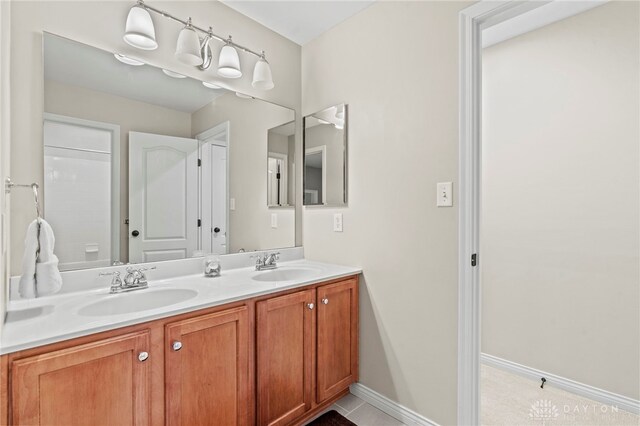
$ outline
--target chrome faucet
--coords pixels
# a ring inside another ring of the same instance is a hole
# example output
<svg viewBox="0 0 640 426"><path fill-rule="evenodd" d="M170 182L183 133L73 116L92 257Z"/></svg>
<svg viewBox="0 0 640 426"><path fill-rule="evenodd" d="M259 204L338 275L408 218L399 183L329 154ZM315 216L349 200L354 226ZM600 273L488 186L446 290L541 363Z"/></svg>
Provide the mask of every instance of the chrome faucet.
<svg viewBox="0 0 640 426"><path fill-rule="evenodd" d="M258 271L277 268L276 262L279 258L279 252L275 252L271 253L265 253L252 256L250 258L256 258L256 262L255 269Z"/></svg>
<svg viewBox="0 0 640 426"><path fill-rule="evenodd" d="M136 269L132 267L126 267L126 274L124 280L120 276L120 271L116 271L107 273L100 273L99 276L113 276L110 289L110 293L114 294L147 288L148 286L148 282L146 277L144 271L156 269L156 267L149 268L143 267Z"/></svg>

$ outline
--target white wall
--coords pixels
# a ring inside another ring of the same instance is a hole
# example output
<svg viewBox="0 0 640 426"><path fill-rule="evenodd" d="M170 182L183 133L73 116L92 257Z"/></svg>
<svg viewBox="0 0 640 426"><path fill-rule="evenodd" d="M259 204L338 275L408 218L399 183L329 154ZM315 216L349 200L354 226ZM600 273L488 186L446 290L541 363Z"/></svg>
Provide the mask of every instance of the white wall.
<svg viewBox="0 0 640 426"><path fill-rule="evenodd" d="M127 46L122 39L127 12L134 3L126 1L26 1L12 3L11 8L11 155L12 177L19 182L42 182L43 164L42 141L43 85L42 32L47 31L104 49L143 59L150 64L169 69L200 79L217 80L214 70L204 72L178 62L174 57L175 43L181 25L155 15L156 36L160 46L156 51L144 51ZM241 61L246 72L240 80L224 80L227 87L288 106L298 111L300 107L300 47L294 43L218 2L186 1L163 1L156 6L182 17L192 16L198 25L212 25L220 34L232 34L235 41L258 50L266 50L273 71L276 87L270 92L257 91L251 87L251 74L256 58L241 52ZM13 230L24 230L31 219L32 202L27 194L12 195L11 217ZM18 266L23 248L22 238L14 238L11 247L14 268Z"/></svg>
<svg viewBox="0 0 640 426"><path fill-rule="evenodd" d="M640 232L639 222L640 156L640 4L636 2L613 2L486 49L483 54L483 197L481 249L482 281L482 348L483 352L636 399L640 389Z"/></svg>
<svg viewBox="0 0 640 426"><path fill-rule="evenodd" d="M228 93L215 99L215 101L192 114L192 135L196 135L226 121L230 122L229 168L230 172L229 197L235 199L235 210L229 211L229 221L230 241L227 243L231 254L242 248L247 251L295 246L295 210L291 208L267 208L267 171L268 129L281 125L294 120L294 112L280 106L256 100L239 98L233 93ZM277 215L278 228L271 228L271 214Z"/></svg>
<svg viewBox="0 0 640 426"><path fill-rule="evenodd" d="M458 142L458 12L471 3L465 2L399 2L376 3L304 46L302 56L303 114L307 116L332 104L349 103L349 207L340 209L308 208L304 211L304 246L306 256L313 259L360 266L365 270L361 286L360 380L365 385L441 424L456 424L457 393L457 208L436 208L436 182L457 180ZM332 233L333 213L338 211L344 214L344 233Z"/></svg>
<svg viewBox="0 0 640 426"><path fill-rule="evenodd" d="M120 234L120 257L123 262L128 262L128 247L129 243L128 226L124 225L124 219L128 217L128 183L129 145L128 136L130 131L152 133L180 137L191 137L191 114L84 88L46 80L45 85L44 112L119 125L120 129L120 215L121 219ZM14 258L12 275L20 275L21 263ZM14 235L14 239L21 240L21 236ZM13 246L19 245L20 241L14 241Z"/></svg>

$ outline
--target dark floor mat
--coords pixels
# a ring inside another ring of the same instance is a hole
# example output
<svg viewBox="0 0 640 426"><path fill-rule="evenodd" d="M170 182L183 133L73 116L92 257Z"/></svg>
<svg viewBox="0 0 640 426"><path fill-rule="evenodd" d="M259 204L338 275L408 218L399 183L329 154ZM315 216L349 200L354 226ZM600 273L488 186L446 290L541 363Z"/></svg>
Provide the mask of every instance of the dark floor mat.
<svg viewBox="0 0 640 426"><path fill-rule="evenodd" d="M311 422L306 425L308 426L358 426L341 415L335 410L332 410L325 413L316 419Z"/></svg>

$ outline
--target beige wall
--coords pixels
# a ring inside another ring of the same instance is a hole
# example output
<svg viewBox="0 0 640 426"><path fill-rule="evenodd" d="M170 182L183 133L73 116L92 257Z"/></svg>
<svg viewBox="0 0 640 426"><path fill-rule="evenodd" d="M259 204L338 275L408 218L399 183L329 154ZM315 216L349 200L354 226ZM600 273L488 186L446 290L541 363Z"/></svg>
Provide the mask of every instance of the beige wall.
<svg viewBox="0 0 640 426"><path fill-rule="evenodd" d="M0 178L4 184L6 177L10 175L9 171L10 161L10 101L9 56L11 35L10 30L10 14L11 2L0 2ZM7 282L9 274L8 266L10 257L9 247L10 233L9 220L10 198L3 189L0 196L0 283ZM6 301L8 294L8 288L0 285L0 321L4 322ZM0 337L2 335L0 326Z"/></svg>
<svg viewBox="0 0 640 426"><path fill-rule="evenodd" d="M156 51L144 51L128 46L122 39L126 16L133 3L129 1L21 1L12 3L11 10L11 174L17 182L42 182L43 164L42 140L43 86L42 31L47 31L107 50L114 51L142 59L153 65L170 69L198 79L218 80L214 70L203 72L175 60L174 52L176 40L180 28L179 24L154 15L157 39L160 46ZM266 50L273 71L276 87L267 93L251 88L251 76L255 58L244 53L240 54L245 74L240 80L224 80L223 84L227 87L300 110L300 46L290 41L250 19L215 1L162 1L161 8L182 17L192 16L199 25L213 25L220 34L232 34L237 42L259 50ZM12 195L11 212L11 228L24 231L32 217L32 202L28 194ZM17 237L11 245L13 270L18 267L22 254L22 239Z"/></svg>
<svg viewBox="0 0 640 426"><path fill-rule="evenodd" d="M302 60L303 114L307 115L340 102L349 103L349 207L339 209L305 208L303 234L305 253L307 258L360 266L364 269L361 291L360 379L363 384L441 424L456 423L457 394L457 208L436 208L436 182L457 180L458 142L458 12L471 3L465 2L378 2L303 47ZM332 233L333 212L343 212L344 233Z"/></svg>
<svg viewBox="0 0 640 426"><path fill-rule="evenodd" d="M294 120L294 112L281 106L256 100L239 98L233 93L229 93L215 99L215 101L192 114L192 132L193 136L229 120L230 131L229 164L230 170L229 197L235 199L235 210L229 211L230 241L228 245L231 254L241 249L248 251L295 246L295 210L291 208L267 208L267 169L268 129L281 125ZM278 215L278 228L271 228L271 214Z"/></svg>
<svg viewBox="0 0 640 426"><path fill-rule="evenodd" d="M129 242L128 227L122 224L128 216L128 159L129 150L128 136L130 131L142 132L189 138L191 134L191 114L117 96L84 88L45 80L45 98L44 112L119 125L120 129L120 223L120 260L128 262L128 246ZM20 265L13 264L12 276L21 274Z"/></svg>
<svg viewBox="0 0 640 426"><path fill-rule="evenodd" d="M483 73L483 145L482 276L482 348L483 352L636 399L640 388L640 230L639 224L640 162L640 85L640 4L636 2L612 2L484 50Z"/></svg>

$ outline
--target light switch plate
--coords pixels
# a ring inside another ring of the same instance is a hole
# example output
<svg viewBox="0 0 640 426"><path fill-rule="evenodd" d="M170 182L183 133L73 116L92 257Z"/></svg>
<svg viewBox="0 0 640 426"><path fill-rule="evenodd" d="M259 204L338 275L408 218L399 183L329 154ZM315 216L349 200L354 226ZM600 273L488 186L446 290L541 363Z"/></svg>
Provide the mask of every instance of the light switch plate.
<svg viewBox="0 0 640 426"><path fill-rule="evenodd" d="M452 187L452 182L441 182L437 184L437 207L449 207L453 206Z"/></svg>
<svg viewBox="0 0 640 426"><path fill-rule="evenodd" d="M271 228L278 228L278 218L276 213L272 213L271 216Z"/></svg>
<svg viewBox="0 0 640 426"><path fill-rule="evenodd" d="M231 210L235 210L236 206L235 205L235 198L230 198L229 201L229 209Z"/></svg>
<svg viewBox="0 0 640 426"><path fill-rule="evenodd" d="M333 227L333 231L336 232L343 232L343 217L342 213L336 213L334 214Z"/></svg>

